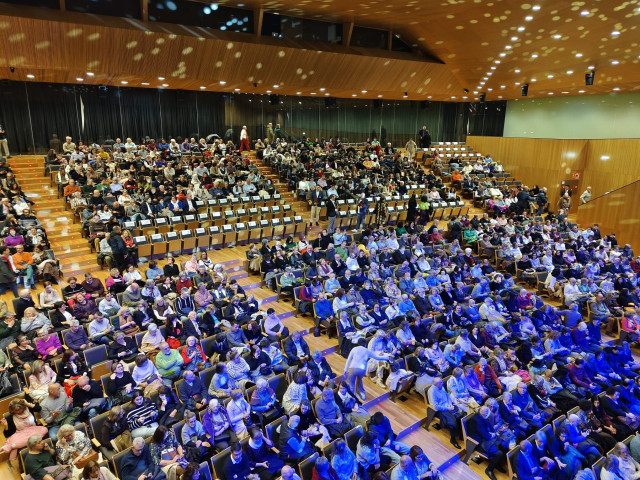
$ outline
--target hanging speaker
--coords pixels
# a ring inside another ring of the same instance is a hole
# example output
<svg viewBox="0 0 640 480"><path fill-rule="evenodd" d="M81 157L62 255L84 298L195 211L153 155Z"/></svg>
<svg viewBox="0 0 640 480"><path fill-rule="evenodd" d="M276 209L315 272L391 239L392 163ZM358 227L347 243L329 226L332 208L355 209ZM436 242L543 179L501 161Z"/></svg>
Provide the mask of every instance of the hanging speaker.
<svg viewBox="0 0 640 480"><path fill-rule="evenodd" d="M528 89L529 85L527 84L525 84L521 86L521 96L526 97L528 94Z"/></svg>
<svg viewBox="0 0 640 480"><path fill-rule="evenodd" d="M590 86L592 86L594 81L595 73L595 71L591 71L585 74L585 85Z"/></svg>
<svg viewBox="0 0 640 480"><path fill-rule="evenodd" d="M382 107L382 100L378 99L374 99L373 102L373 107L378 109Z"/></svg>
<svg viewBox="0 0 640 480"><path fill-rule="evenodd" d="M485 94L484 92L480 94L479 99L480 99L480 103L484 103L486 99L486 92Z"/></svg>
<svg viewBox="0 0 640 480"><path fill-rule="evenodd" d="M325 107L329 108L330 107L335 106L337 103L337 101L335 97L325 97Z"/></svg>

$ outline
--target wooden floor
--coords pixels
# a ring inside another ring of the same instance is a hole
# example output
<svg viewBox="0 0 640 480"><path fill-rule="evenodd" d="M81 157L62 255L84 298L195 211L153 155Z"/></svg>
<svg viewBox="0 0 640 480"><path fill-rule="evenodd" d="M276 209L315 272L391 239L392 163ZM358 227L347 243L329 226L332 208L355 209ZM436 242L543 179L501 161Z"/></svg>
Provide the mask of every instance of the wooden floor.
<svg viewBox="0 0 640 480"><path fill-rule="evenodd" d="M95 254L90 253L87 241L81 237L79 226L73 223L71 212L65 209L63 200L57 198L57 191L49 186L49 179L43 178L43 162L41 158L23 156L11 158L10 163L23 187L35 204L38 216L45 225L56 257L61 259L62 267L65 277L73 275L81 277L83 273L89 271L104 282L108 275L107 270L100 270L96 263ZM364 379L367 396L366 405L370 412L381 411L388 417L400 440L410 445L419 444L430 458L446 472L446 478L453 479L473 480L484 477L484 465L466 465L459 460L460 452L451 446L447 434L432 429L428 432L420 427L426 419L426 410L423 398L415 393L407 394L393 402L389 398L389 392L379 387L369 379ZM326 354L328 362L339 376L344 372L345 359L336 353L337 340L324 336L316 337L308 333L313 330L313 323L310 317L295 316L291 302L283 301L278 302L275 293L265 288L261 288L258 276L250 274L243 269L246 247L236 247L209 251L209 257L216 263L225 263L225 270L234 270L233 275L248 293L253 293L260 302L263 310L272 307L291 331L302 330L311 350L321 350ZM296 202L275 176L271 176L287 203L291 204L296 214L302 214L307 222L309 214L302 202ZM0 456L0 478L18 480L20 476L18 470L9 466L6 453ZM323 227L322 222L320 226L310 229L309 237L314 238ZM2 297L10 305L13 297L10 293ZM34 297L42 291L42 284L33 291ZM188 257L176 258L176 264ZM267 175L270 171L260 166ZM165 261L159 261L161 267Z"/></svg>

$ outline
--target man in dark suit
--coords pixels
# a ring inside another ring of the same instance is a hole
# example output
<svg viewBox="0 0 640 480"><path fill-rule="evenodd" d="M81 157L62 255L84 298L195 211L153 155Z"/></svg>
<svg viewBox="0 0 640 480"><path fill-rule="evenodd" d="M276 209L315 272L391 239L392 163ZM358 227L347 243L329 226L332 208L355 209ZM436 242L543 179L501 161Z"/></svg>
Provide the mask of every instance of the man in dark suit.
<svg viewBox="0 0 640 480"><path fill-rule="evenodd" d="M335 231L336 209L336 195L332 195L326 202L327 216L329 220L329 224L327 230L329 234L333 234Z"/></svg>
<svg viewBox="0 0 640 480"><path fill-rule="evenodd" d="M485 471L486 475L492 480L496 480L494 473L494 469L498 469L502 474L506 472L498 466L504 457L504 453L500 444L500 440L490 424L488 418L491 412L488 407L484 406L480 408L478 414L472 416L469 420L469 435L476 440L480 442L480 446L487 456L489 460L488 466Z"/></svg>
<svg viewBox="0 0 640 480"><path fill-rule="evenodd" d="M302 337L301 333L298 331L294 331L290 337L285 340L284 345L284 353L288 360L290 365L294 365L297 363L301 365L310 359L310 350L306 341Z"/></svg>
<svg viewBox="0 0 640 480"><path fill-rule="evenodd" d="M157 212L157 211L156 207L152 201L151 197L147 197L145 201L141 206L140 208L141 212L146 218L151 219L149 218L154 218Z"/></svg>
<svg viewBox="0 0 640 480"><path fill-rule="evenodd" d="M520 480L543 480L543 471L536 456L532 451L532 447L531 442L527 440L523 440L520 444L520 450L516 458L516 477Z"/></svg>
<svg viewBox="0 0 640 480"><path fill-rule="evenodd" d="M415 306L417 310L420 314L422 316L432 311L432 307L427 297L426 297L424 289L419 289L417 296L413 300Z"/></svg>

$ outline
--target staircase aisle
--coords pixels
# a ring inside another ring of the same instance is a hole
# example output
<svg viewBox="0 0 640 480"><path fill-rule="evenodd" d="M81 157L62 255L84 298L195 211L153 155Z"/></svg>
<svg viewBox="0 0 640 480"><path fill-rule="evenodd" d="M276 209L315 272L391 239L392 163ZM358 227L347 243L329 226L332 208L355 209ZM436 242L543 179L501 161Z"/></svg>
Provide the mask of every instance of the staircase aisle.
<svg viewBox="0 0 640 480"><path fill-rule="evenodd" d="M64 277L80 275L96 266L96 254L91 253L89 244L82 236L80 224L74 224L72 210L65 210L65 202L63 198L58 198L56 185L51 186L49 178L44 176L44 158L40 156L15 156L7 161L13 170L20 185L30 200L34 202L33 208L38 218L43 224L56 259L60 260Z"/></svg>

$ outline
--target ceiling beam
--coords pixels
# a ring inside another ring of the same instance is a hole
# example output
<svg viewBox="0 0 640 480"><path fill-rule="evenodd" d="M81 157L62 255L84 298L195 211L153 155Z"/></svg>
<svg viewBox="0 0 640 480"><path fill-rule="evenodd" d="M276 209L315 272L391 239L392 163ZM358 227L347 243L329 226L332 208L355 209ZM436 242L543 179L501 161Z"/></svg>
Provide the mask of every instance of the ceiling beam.
<svg viewBox="0 0 640 480"><path fill-rule="evenodd" d="M353 30L354 26L354 22L352 20L351 22L347 22L343 23L343 45L347 47L350 46Z"/></svg>
<svg viewBox="0 0 640 480"><path fill-rule="evenodd" d="M140 0L140 2L141 20L144 22L148 22L148 0Z"/></svg>
<svg viewBox="0 0 640 480"><path fill-rule="evenodd" d="M258 38L262 35L261 34L262 27L264 12L264 8L254 9L254 33L257 39Z"/></svg>

